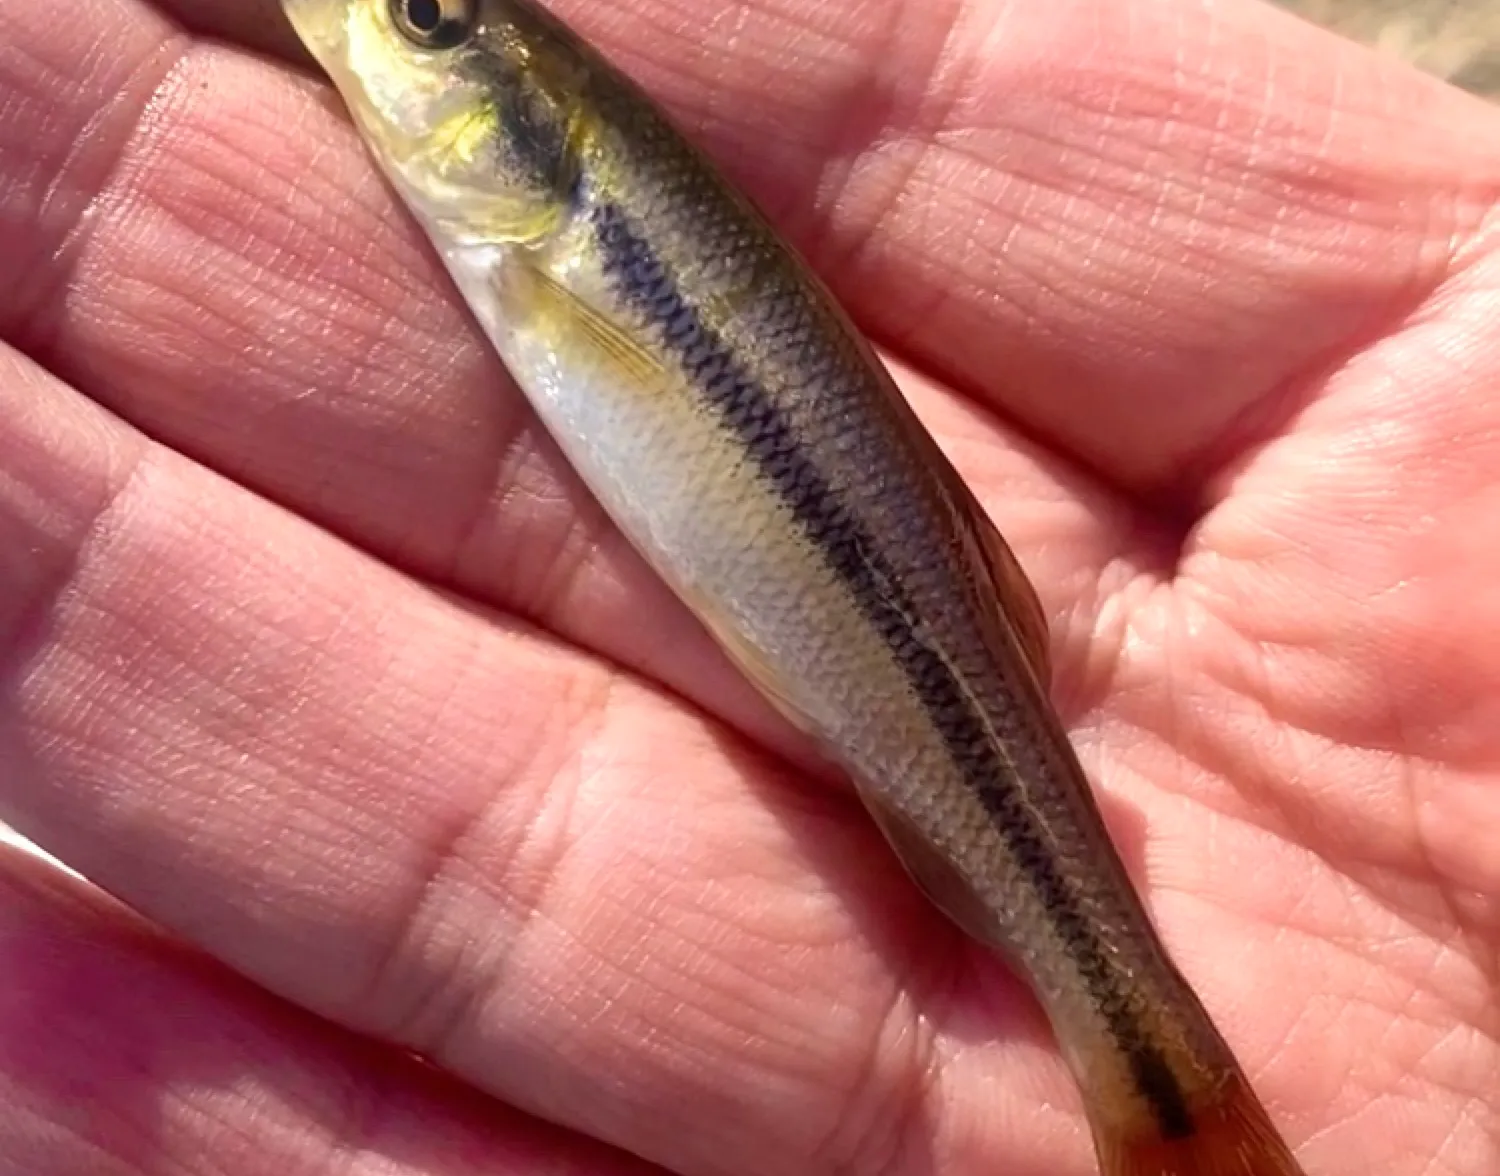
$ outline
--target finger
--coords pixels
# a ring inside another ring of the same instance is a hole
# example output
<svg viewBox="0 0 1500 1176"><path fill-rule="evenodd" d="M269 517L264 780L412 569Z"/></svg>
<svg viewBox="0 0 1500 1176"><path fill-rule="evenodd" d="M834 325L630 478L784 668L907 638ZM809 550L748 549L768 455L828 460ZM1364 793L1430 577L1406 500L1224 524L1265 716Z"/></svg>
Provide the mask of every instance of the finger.
<svg viewBox="0 0 1500 1176"><path fill-rule="evenodd" d="M879 338L1132 490L1151 492L1199 481L1279 422L1315 370L1406 312L1442 279L1453 251L1474 228L1500 182L1500 112L1259 3L1066 2L1040 8L991 0L822 4L814 15L788 0L725 1L713 10L662 0L600 5L583 0L553 0L555 8L641 78L774 214ZM213 4L198 19L213 27Z"/></svg>
<svg viewBox="0 0 1500 1176"><path fill-rule="evenodd" d="M185 29L197 35L225 39L295 62L311 71L316 67L284 16L281 0L208 0L204 3L169 0L169 3L157 3L155 7L167 13Z"/></svg>
<svg viewBox="0 0 1500 1176"><path fill-rule="evenodd" d="M212 1172L228 1176L339 1171L355 1176L459 1176L552 1171L580 1176L622 1176L647 1170L639 1163L498 1106L394 1052L376 1048L269 997L196 953L174 945L113 902L6 846L0 857L0 1176L150 1176L165 1172Z"/></svg>
<svg viewBox="0 0 1500 1176"><path fill-rule="evenodd" d="M479 344L448 285L369 168L358 145L327 105L265 63L215 48L163 47L150 23L93 30L110 37L119 59L140 58L138 98L152 113L138 128L90 139L91 150L114 152L114 165L92 164L91 181L103 184L86 217L50 213L69 201L34 199L39 220L26 227L42 258L68 257L61 284L14 328L32 351L141 428L400 565L494 605L525 612L571 639L660 679L760 738L792 741L611 527L536 427L493 356ZM1115 557L1107 525L1028 453L1001 446L977 415L956 409L920 380L909 386L966 471L1008 508L1000 521L1061 602L1074 578L1093 584L1093 568ZM123 84L112 74L58 96L79 126ZM82 192L84 164L59 158L49 190Z"/></svg>
<svg viewBox="0 0 1500 1176"><path fill-rule="evenodd" d="M952 942L846 796L800 784L661 695L528 632L478 618L289 515L122 429L85 401L1 380L0 625L8 703L0 733L0 817L146 915L285 997L356 1030L423 1053L510 1103L682 1172L734 1174L947 1165L979 1172L1005 1154L1020 1173L1081 1171L1088 1145L1062 1070L1015 982L981 966L984 994L952 981ZM992 1044L948 1043L939 1025L978 1018Z"/></svg>

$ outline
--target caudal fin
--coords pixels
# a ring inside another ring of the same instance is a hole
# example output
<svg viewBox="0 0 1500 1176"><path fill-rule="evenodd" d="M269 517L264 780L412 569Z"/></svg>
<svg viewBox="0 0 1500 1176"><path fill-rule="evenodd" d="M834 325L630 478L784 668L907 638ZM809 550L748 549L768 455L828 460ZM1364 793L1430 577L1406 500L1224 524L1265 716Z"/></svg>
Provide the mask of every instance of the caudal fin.
<svg viewBox="0 0 1500 1176"><path fill-rule="evenodd" d="M1103 1176L1306 1176L1277 1131L1246 1080L1237 1073L1224 1086L1213 1103L1194 1111L1192 1132L1179 1137L1127 1138L1096 1125L1094 1135Z"/></svg>

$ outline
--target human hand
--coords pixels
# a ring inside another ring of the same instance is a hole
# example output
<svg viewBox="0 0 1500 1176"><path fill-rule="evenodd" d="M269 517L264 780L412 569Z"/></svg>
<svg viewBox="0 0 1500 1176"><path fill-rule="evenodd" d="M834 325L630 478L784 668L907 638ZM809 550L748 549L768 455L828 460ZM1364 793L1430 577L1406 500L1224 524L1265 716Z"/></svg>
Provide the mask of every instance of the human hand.
<svg viewBox="0 0 1500 1176"><path fill-rule="evenodd" d="M643 1166L695 1176L1092 1172L1078 1099L1033 1005L1005 967L969 946L918 897L854 800L758 702L601 517L529 416L322 86L282 64L183 31L291 54L291 37L268 2L94 0L71 13L5 0L0 53L0 253L9 261L0 398L0 799L5 817L166 930L10 858L0 924L0 1173L568 1172L607 1176ZM1249 3L798 3L555 2L558 10L644 81L773 213L900 365L904 386L1018 551L1052 617L1057 698L1164 937L1312 1176L1488 1176L1500 1158L1500 851L1500 599L1489 563L1500 524L1500 212L1500 113Z"/></svg>

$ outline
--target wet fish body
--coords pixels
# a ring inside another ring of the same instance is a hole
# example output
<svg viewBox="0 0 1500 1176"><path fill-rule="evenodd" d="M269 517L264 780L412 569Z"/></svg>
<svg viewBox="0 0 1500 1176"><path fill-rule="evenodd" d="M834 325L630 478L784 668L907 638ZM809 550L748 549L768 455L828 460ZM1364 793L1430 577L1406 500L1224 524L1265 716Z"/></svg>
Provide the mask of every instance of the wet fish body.
<svg viewBox="0 0 1500 1176"><path fill-rule="evenodd" d="M1300 1172L1201 1004L1166 954L1109 839L1083 771L1047 696L1046 621L1019 566L969 490L905 403L883 366L809 269L638 88L542 8L526 0L283 0L296 29L339 88L376 160L427 232L486 333L552 435L616 523L770 701L842 764L912 878L963 930L1008 958L1037 991L1081 1088L1105 1176L1296 1176Z"/></svg>

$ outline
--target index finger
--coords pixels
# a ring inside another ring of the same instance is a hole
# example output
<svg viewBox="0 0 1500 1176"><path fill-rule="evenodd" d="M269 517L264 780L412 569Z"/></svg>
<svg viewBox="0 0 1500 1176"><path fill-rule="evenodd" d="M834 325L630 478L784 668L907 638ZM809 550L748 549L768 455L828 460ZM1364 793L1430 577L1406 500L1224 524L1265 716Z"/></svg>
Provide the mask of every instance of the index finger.
<svg viewBox="0 0 1500 1176"><path fill-rule="evenodd" d="M1006 5L999 0L718 0L711 5L673 0L552 0L548 3L651 89L781 223L876 337L1136 493L1177 487L1187 466L1200 481L1276 423L1316 371L1412 310L1438 285L1500 191L1500 112L1257 2L1194 4L1173 0ZM268 34L274 0L256 0L251 16L234 0L164 0L197 27L286 47L286 31Z"/></svg>

